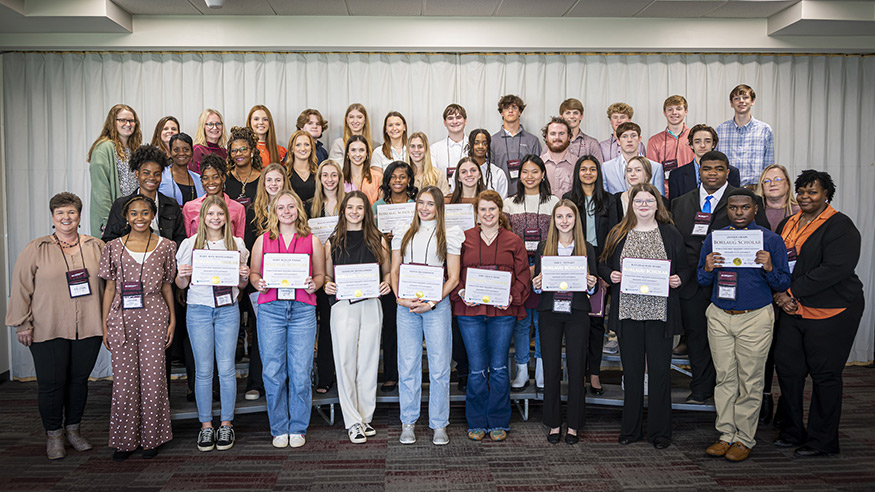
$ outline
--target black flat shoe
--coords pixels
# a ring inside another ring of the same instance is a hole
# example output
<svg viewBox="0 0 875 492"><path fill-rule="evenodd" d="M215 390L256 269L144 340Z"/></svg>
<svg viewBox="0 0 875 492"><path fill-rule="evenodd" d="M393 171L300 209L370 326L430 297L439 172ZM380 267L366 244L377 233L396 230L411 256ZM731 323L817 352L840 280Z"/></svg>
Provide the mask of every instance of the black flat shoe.
<svg viewBox="0 0 875 492"><path fill-rule="evenodd" d="M566 444L573 445L578 443L579 441L579 436L576 434L572 434L566 433L565 440Z"/></svg>
<svg viewBox="0 0 875 492"><path fill-rule="evenodd" d="M598 387L598 388L591 385L590 386L590 393L596 396L602 396L604 393L604 388L602 387Z"/></svg>
<svg viewBox="0 0 875 492"><path fill-rule="evenodd" d="M321 385L316 387L315 391L319 394L325 394L329 392L333 385L334 384L329 384L327 385Z"/></svg>
<svg viewBox="0 0 875 492"><path fill-rule="evenodd" d="M618 439L619 444L624 445L628 445L636 441L636 440L633 439L629 437L624 436L620 436Z"/></svg>
<svg viewBox="0 0 875 492"><path fill-rule="evenodd" d="M130 457L133 453L133 451L123 451L117 450L113 453L112 457L112 461L120 462L124 461Z"/></svg>
<svg viewBox="0 0 875 492"><path fill-rule="evenodd" d="M397 388L397 383L393 382L391 383L383 383L380 388L381 392L389 393L394 392Z"/></svg>
<svg viewBox="0 0 875 492"><path fill-rule="evenodd" d="M186 396L186 400L189 402L195 402L196 400L194 392L188 392Z"/></svg>
<svg viewBox="0 0 875 492"><path fill-rule="evenodd" d="M788 448L798 446L802 443L788 439L778 438L773 441L773 446L780 448Z"/></svg>
<svg viewBox="0 0 875 492"><path fill-rule="evenodd" d="M653 445L655 449L665 449L669 447L671 443L671 441L669 438L662 437L654 439Z"/></svg>
<svg viewBox="0 0 875 492"><path fill-rule="evenodd" d="M560 432L556 432L558 433L551 433L547 435L547 439L548 443L553 444L558 444L560 441Z"/></svg>
<svg viewBox="0 0 875 492"><path fill-rule="evenodd" d="M143 459L151 459L155 458L158 454L158 448L151 448L153 449L148 449L143 451Z"/></svg>
<svg viewBox="0 0 875 492"><path fill-rule="evenodd" d="M806 445L799 448L794 451L794 456L799 457L810 457L825 456L829 454Z"/></svg>

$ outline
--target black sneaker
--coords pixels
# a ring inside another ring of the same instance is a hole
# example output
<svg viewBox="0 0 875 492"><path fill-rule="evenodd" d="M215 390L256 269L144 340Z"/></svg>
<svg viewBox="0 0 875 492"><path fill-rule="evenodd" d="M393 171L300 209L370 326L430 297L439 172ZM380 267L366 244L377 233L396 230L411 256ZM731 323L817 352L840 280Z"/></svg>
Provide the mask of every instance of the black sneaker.
<svg viewBox="0 0 875 492"><path fill-rule="evenodd" d="M211 427L207 427L201 429L198 435L197 442L198 449L203 452L212 451L215 447L215 430Z"/></svg>
<svg viewBox="0 0 875 492"><path fill-rule="evenodd" d="M230 426L226 425L222 425L219 429L217 433L216 445L216 449L221 450L227 450L231 448L234 444L235 438L235 433L234 429Z"/></svg>

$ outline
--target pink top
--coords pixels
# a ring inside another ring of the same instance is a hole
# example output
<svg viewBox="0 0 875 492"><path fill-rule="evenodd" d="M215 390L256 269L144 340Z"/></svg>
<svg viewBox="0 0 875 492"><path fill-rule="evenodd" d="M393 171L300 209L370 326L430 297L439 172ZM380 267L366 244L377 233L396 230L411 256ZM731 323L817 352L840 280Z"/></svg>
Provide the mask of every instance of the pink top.
<svg viewBox="0 0 875 492"><path fill-rule="evenodd" d="M228 194L223 194L224 201L228 207L232 228L232 232L233 236L242 238L244 237L246 222L246 212L244 207L236 201L229 198ZM182 210L187 238L197 233L197 229L200 210L203 202L207 195L205 195L185 203Z"/></svg>
<svg viewBox="0 0 875 492"><path fill-rule="evenodd" d="M313 273L312 256L313 250L312 235L308 235L300 238L295 233L289 246L285 245L281 234L274 240L270 239L270 233L266 232L263 236L262 251L262 268L260 274L263 274L263 255L266 253L297 253L310 255L311 259L309 267L311 278ZM295 300L312 305L316 306L316 295L307 293L305 289L295 289ZM277 293L276 289L271 288L264 293L260 293L257 302L259 305L277 300Z"/></svg>

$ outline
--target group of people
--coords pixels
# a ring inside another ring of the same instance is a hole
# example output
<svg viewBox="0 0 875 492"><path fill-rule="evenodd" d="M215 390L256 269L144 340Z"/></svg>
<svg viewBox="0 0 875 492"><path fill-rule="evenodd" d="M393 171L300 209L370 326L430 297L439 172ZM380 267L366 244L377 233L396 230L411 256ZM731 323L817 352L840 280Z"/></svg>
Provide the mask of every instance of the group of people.
<svg viewBox="0 0 875 492"><path fill-rule="evenodd" d="M470 439L503 441L510 429L510 393L528 387L533 333L536 389L543 392L547 441L556 444L562 436L561 381L564 348L568 379L565 443L576 444L585 428L586 377L593 395L604 394L599 373L606 327L617 334L624 376L624 405L618 442L625 445L643 439L644 395L648 396L647 440L660 450L672 443L670 361L683 334L692 371L688 404L715 400L718 438L705 453L740 462L750 455L758 423L772 419L771 381L776 370L782 394L774 417L782 429L775 446L796 446L797 457L837 453L843 370L864 309L862 285L854 272L860 251L860 233L848 217L830 206L837 189L828 173L807 169L794 180L774 159L771 129L750 116L755 91L741 84L729 96L736 117L714 129L704 124L686 127L687 100L671 95L663 105L668 127L644 144L630 106L618 102L607 110L614 134L602 143L580 132L583 104L568 98L542 130L547 149L519 123L525 103L513 94L499 99L502 127L495 135L479 128L466 134L466 109L451 103L442 114L449 136L432 144L421 131L408 136L405 116L393 111L384 117L382 146L372 146L368 113L360 103L347 108L342 136L326 148L318 141L328 124L316 109L302 111L287 148L277 145L273 117L265 106L253 106L244 125L226 133L220 112L204 110L193 138L181 132L175 117L160 120L150 145L141 145L140 121L130 106L114 105L89 154L92 183L90 208L93 237L78 232L83 202L73 193L59 193L49 202L54 232L29 243L17 260L7 321L34 357L49 459L64 457L66 442L79 451L92 447L79 432L90 374L102 342L112 354L113 387L109 445L119 461L141 448L148 459L170 438L167 349L181 333L193 358L188 378L201 426L196 445L202 452L233 447L236 390L235 351L243 313L255 320L246 399L266 398L273 446L303 447L311 413L314 349L317 345L315 391L326 393L336 381L344 425L353 444L371 438L382 350L383 391L399 391L402 444L415 443L421 408L423 340L428 357L428 422L434 445L448 444L450 377L455 359ZM239 283L222 287L192 283L194 256L198 250L239 251ZM669 261L668 291L656 296L621 289L627 259ZM585 256L584 288L572 293L544 288L544 258ZM763 245L750 268L724 256L713 245L714 231L761 231ZM511 273L507 305L464 295L471 269ZM308 258L307 277L300 286L283 288L265 281L265 261L287 253ZM339 295L338 266L373 266L380 294L358 300ZM442 276L444 285L433 299L402 292L400 282L413 267ZM413 203L412 220L382 232L374 220L381 205ZM466 230L446 222L447 205L473 204L475 226ZM337 223L324 241L315 235L310 220L335 217ZM803 422L803 387L810 374L814 388L807 427ZM219 428L213 426L212 404L220 400Z"/></svg>

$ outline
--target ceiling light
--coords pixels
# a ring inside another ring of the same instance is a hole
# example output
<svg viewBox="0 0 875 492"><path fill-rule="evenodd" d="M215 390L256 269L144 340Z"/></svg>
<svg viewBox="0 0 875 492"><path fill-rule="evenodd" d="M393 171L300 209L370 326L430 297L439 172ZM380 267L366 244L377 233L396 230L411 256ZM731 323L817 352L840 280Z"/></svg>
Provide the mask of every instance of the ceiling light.
<svg viewBox="0 0 875 492"><path fill-rule="evenodd" d="M218 9L222 8L224 4L224 0L205 0L206 5L210 8L214 9Z"/></svg>

